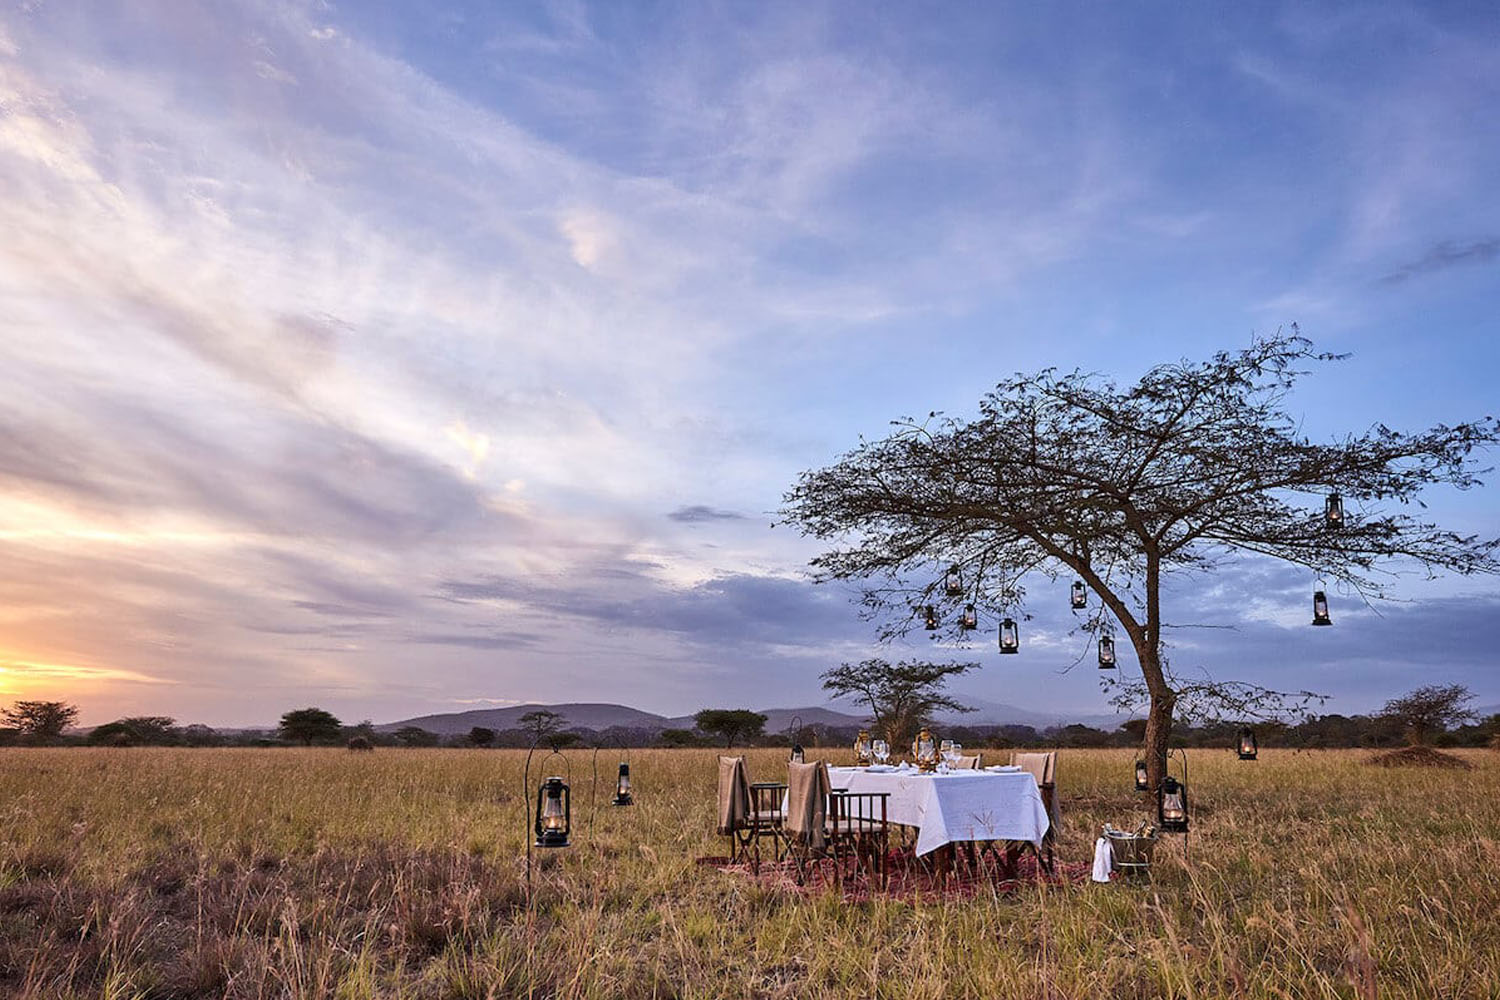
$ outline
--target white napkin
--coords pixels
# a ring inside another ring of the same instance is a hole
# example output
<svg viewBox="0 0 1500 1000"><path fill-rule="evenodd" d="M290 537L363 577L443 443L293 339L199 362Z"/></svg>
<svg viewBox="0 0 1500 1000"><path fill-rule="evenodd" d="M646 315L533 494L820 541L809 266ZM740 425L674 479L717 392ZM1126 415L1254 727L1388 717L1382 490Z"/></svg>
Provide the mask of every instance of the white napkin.
<svg viewBox="0 0 1500 1000"><path fill-rule="evenodd" d="M902 761L897 769L901 771L909 770L911 766L908 762Z"/></svg>
<svg viewBox="0 0 1500 1000"><path fill-rule="evenodd" d="M1112 848L1107 838L1101 836L1096 842L1092 874L1092 881L1099 883L1107 883L1111 880L1110 875L1113 867L1112 858Z"/></svg>
<svg viewBox="0 0 1500 1000"><path fill-rule="evenodd" d="M1020 765L993 765L985 768L985 770L996 773L1013 773L1021 771Z"/></svg>
<svg viewBox="0 0 1500 1000"><path fill-rule="evenodd" d="M898 768L894 766L886 764L871 764L865 769L870 772L888 772L897 770Z"/></svg>

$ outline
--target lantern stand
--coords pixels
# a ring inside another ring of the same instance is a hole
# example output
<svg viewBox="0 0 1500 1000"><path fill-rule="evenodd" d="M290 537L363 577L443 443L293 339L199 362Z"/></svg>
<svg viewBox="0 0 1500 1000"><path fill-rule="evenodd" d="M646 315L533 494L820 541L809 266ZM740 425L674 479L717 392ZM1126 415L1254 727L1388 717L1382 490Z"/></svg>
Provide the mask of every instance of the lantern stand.
<svg viewBox="0 0 1500 1000"><path fill-rule="evenodd" d="M1258 741L1253 728L1247 725L1242 728L1239 735L1237 750L1238 759L1254 761L1258 756Z"/></svg>
<svg viewBox="0 0 1500 1000"><path fill-rule="evenodd" d="M790 749L789 761L800 763L804 762L804 751L800 739L802 727L802 720L800 715L794 715L789 722L787 732Z"/></svg>
<svg viewBox="0 0 1500 1000"><path fill-rule="evenodd" d="M533 827L534 823L531 805L530 767L534 753L540 742L539 736L530 746L523 771L523 807L525 811L526 823L526 901L529 910L533 902L532 879ZM544 759L544 763L554 756L561 758L565 766L567 778L571 778L571 764L565 755L561 753L555 743ZM564 778L564 788L569 787L569 782Z"/></svg>
<svg viewBox="0 0 1500 1000"><path fill-rule="evenodd" d="M1185 748L1168 748L1163 756L1163 775L1161 783L1156 790L1156 800L1161 831L1165 833L1181 834L1183 838L1185 862L1190 860L1188 836L1189 832L1189 818L1187 814L1187 803L1188 769ZM1183 815L1179 823L1168 826L1161 814L1163 794L1171 794L1174 789L1182 795ZM1171 759L1174 754L1180 759L1182 770L1182 778L1180 782L1169 773Z"/></svg>

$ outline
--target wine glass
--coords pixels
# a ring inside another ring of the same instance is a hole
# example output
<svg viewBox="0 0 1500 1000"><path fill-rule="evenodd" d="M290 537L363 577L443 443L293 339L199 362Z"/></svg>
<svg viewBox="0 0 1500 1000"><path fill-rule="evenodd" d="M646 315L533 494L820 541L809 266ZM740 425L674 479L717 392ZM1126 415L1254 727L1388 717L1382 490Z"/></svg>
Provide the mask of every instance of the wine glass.
<svg viewBox="0 0 1500 1000"><path fill-rule="evenodd" d="M872 752L877 762L883 765L889 756L889 747L887 741L881 739L873 740L872 747Z"/></svg>
<svg viewBox="0 0 1500 1000"><path fill-rule="evenodd" d="M958 742L954 741L951 747L951 751L952 757L949 765L956 768L960 765L963 751L962 745Z"/></svg>

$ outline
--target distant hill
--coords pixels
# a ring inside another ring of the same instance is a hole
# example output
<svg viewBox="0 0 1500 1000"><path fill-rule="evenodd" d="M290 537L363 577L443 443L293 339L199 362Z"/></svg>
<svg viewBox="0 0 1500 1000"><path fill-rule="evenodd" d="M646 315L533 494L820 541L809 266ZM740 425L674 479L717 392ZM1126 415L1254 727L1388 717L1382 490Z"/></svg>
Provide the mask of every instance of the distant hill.
<svg viewBox="0 0 1500 1000"><path fill-rule="evenodd" d="M550 705L532 704L427 715L376 725L377 731L392 732L405 726L415 726L442 735L463 735L476 726L499 730L520 728L520 717L530 711L550 710L564 717L564 728L585 728L597 731L613 727L659 730L670 728L693 728L693 715L668 717L621 705L600 703L570 703ZM1039 729L1076 722L1108 730L1116 728L1125 718L1105 715L1074 716L1034 712L1001 703L960 695L960 701L977 709L972 713L951 713L938 717L942 725L1028 725ZM768 717L765 730L768 734L787 732L794 718L799 716L802 725L850 729L867 724L869 716L850 705L847 710L818 706L757 709Z"/></svg>
<svg viewBox="0 0 1500 1000"><path fill-rule="evenodd" d="M564 728L581 727L599 731L614 726L655 729L671 728L675 723L666 717L620 705L595 703L567 703L552 705L530 704L498 708L421 716L375 726L377 731L390 732L406 726L415 726L442 735L460 735L477 726L500 730L520 728L519 718L530 711L549 710L562 715Z"/></svg>

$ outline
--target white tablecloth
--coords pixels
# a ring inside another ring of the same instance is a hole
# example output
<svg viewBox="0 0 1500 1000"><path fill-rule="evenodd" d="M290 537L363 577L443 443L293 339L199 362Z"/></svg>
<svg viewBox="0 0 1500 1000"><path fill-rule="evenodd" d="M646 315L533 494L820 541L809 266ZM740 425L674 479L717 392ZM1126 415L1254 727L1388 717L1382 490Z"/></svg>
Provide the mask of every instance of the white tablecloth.
<svg viewBox="0 0 1500 1000"><path fill-rule="evenodd" d="M945 774L923 773L912 771L874 772L858 768L829 767L832 787L853 792L889 792L888 821L918 828L916 854L923 855L954 841L1020 840L1039 845L1050 823L1035 779L1027 772L956 771Z"/></svg>

